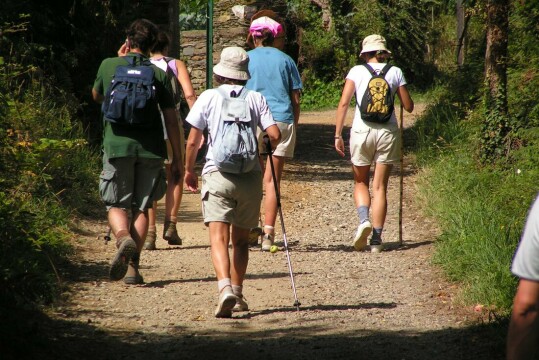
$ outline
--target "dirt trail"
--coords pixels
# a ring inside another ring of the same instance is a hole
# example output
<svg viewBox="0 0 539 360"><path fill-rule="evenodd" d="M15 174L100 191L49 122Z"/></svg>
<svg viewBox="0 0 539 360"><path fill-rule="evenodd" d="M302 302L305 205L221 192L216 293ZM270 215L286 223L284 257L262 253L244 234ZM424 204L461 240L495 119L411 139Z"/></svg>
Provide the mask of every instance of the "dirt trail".
<svg viewBox="0 0 539 360"><path fill-rule="evenodd" d="M398 245L398 166L390 181L388 218L384 237L389 249L380 254L353 251L351 241L358 222L352 199L352 178L348 161L339 157L333 149L334 112L302 113L296 159L285 167L285 179L282 186L282 204L301 312L296 310L284 251L272 255L252 248L244 292L252 311L237 314L231 319L217 319L213 317L217 294L206 229L202 223L199 194L185 193L180 211L180 233L184 240L184 246L172 247L159 238L158 250L143 252L140 263L145 285L133 286L107 280L108 263L115 251L114 245L96 239L105 230L105 223L83 223L85 234L74 240L77 252L74 266L67 275L71 291L65 296L66 301L48 312L55 321L42 330L50 334L50 342L41 358L91 359L298 359L501 359L500 344L482 327L473 322L475 318L471 310L455 308L451 297L454 290L430 263L436 226L422 216L414 200L416 173L406 158L404 186L404 245ZM406 115L406 124L412 123L415 117Z"/></svg>

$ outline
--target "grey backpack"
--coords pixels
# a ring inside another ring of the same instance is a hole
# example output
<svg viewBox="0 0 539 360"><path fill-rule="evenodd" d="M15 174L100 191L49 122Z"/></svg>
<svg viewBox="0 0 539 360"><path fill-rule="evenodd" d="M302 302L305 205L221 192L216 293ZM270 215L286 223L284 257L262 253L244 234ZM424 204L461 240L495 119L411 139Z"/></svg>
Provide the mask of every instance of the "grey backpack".
<svg viewBox="0 0 539 360"><path fill-rule="evenodd" d="M223 104L217 131L218 136L209 140L212 142L212 152L214 162L218 169L223 172L239 174L251 171L257 167L259 163L258 156L258 145L255 131L251 125L251 116L248 103L245 99L250 91L244 87L237 96L234 91L230 94L220 86L217 91L223 98Z"/></svg>

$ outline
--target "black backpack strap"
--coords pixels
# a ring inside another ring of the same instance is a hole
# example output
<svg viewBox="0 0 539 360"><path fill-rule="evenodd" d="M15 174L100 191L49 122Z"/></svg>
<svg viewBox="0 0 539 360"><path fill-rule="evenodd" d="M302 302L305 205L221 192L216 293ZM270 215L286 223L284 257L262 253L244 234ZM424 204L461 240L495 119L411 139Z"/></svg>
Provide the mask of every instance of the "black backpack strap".
<svg viewBox="0 0 539 360"><path fill-rule="evenodd" d="M377 75L376 71L367 63L363 64L363 65L369 72L370 73L374 76Z"/></svg>
<svg viewBox="0 0 539 360"><path fill-rule="evenodd" d="M389 63L385 65L380 72L380 75L385 77L385 76L390 68L393 66Z"/></svg>

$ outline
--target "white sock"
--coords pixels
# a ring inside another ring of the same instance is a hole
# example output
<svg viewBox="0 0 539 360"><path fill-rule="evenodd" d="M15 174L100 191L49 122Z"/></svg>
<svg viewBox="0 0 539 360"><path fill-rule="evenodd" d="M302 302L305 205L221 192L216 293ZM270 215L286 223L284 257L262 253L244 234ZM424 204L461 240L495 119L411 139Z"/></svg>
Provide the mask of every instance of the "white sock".
<svg viewBox="0 0 539 360"><path fill-rule="evenodd" d="M229 278L224 278L220 280L218 280L218 289L220 293L226 286L231 286L231 279Z"/></svg>
<svg viewBox="0 0 539 360"><path fill-rule="evenodd" d="M274 233L274 226L266 225L264 225L264 233L273 235Z"/></svg>

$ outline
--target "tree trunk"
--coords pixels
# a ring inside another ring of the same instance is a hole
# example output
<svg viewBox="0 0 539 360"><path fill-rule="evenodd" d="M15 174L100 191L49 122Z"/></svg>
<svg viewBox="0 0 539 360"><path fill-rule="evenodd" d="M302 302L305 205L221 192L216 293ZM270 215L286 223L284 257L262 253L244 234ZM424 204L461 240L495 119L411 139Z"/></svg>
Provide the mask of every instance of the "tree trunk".
<svg viewBox="0 0 539 360"><path fill-rule="evenodd" d="M484 127L482 149L482 156L483 162L497 158L506 154L505 144L507 136L510 130L508 119L507 96L507 67L508 45L509 11L509 0L486 0L487 19L485 63L486 98L485 105L486 117Z"/></svg>

